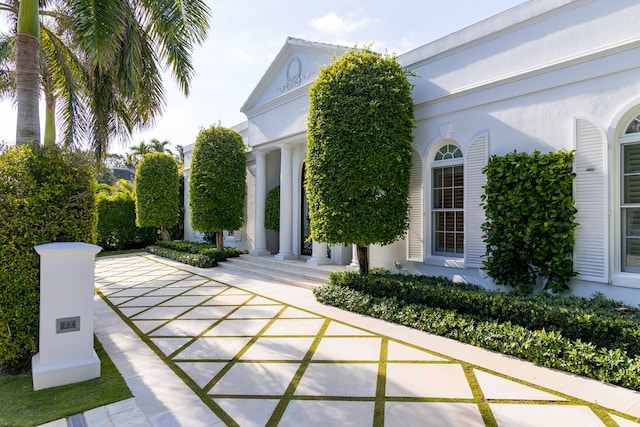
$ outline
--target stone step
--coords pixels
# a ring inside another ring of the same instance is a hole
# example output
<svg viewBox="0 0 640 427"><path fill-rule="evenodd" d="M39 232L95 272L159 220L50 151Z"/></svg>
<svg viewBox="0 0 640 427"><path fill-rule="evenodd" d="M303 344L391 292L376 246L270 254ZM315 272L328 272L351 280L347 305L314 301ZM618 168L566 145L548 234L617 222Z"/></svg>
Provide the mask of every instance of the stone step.
<svg viewBox="0 0 640 427"><path fill-rule="evenodd" d="M244 255L237 258L230 258L225 262L219 263L218 268L247 273L293 285L311 289L322 285L328 283L329 274L334 271L343 270L344 266L331 265L327 266L310 266L303 260L289 260L283 261L277 260L271 256L256 257L254 256Z"/></svg>

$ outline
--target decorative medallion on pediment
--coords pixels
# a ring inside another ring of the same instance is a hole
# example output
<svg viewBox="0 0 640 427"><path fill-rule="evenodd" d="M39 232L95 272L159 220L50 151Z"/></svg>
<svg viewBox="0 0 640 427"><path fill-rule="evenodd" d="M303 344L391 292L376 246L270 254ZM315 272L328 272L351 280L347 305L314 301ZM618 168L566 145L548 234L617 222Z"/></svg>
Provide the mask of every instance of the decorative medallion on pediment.
<svg viewBox="0 0 640 427"><path fill-rule="evenodd" d="M275 90L280 93L285 93L291 90L300 86L304 83L312 78L314 72L310 72L306 74L302 74L302 66L301 62L299 58L291 58L287 66L286 73L286 83Z"/></svg>

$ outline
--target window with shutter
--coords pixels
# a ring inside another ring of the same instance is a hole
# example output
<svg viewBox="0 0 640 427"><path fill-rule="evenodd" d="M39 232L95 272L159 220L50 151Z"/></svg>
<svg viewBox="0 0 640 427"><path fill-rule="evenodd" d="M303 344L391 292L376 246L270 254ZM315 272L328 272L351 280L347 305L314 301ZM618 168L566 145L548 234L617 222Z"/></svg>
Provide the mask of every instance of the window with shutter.
<svg viewBox="0 0 640 427"><path fill-rule="evenodd" d="M446 144L441 147L435 155L431 168L432 178L431 214L432 244L432 255L460 258L464 257L464 178L463 155L460 149L454 144Z"/></svg>
<svg viewBox="0 0 640 427"><path fill-rule="evenodd" d="M621 202L620 206L621 222L621 230L622 272L640 273L640 116L637 116L629 125L625 133L625 138L620 148L621 164Z"/></svg>
<svg viewBox="0 0 640 427"><path fill-rule="evenodd" d="M574 183L574 193L577 227L575 232L574 263L575 270L581 279L606 283L608 279L608 242L607 237L608 217L607 213L608 207L606 185L606 140L602 131L593 123L584 119L575 119L576 152L574 166L576 175Z"/></svg>
<svg viewBox="0 0 640 427"><path fill-rule="evenodd" d="M407 259L411 261L420 262L424 261L423 253L424 247L423 220L423 201L422 164L421 155L413 150L412 157L412 170L410 183L409 212L409 227L407 237Z"/></svg>

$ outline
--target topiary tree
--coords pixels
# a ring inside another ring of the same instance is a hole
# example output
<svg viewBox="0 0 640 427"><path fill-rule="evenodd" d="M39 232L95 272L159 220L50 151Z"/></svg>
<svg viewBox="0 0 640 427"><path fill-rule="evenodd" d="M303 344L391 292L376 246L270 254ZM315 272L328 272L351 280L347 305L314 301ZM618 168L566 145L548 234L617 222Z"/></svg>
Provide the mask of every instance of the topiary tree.
<svg viewBox="0 0 640 427"><path fill-rule="evenodd" d="M280 220L280 187L279 185L269 190L266 196L265 205L265 216L264 225L266 230L270 230L274 231L279 232Z"/></svg>
<svg viewBox="0 0 640 427"><path fill-rule="evenodd" d="M170 240L170 234L168 228L176 224L179 219L179 178L177 164L172 156L164 153L150 153L143 156L136 169L135 179L136 203L136 225L140 227L154 227L162 229L163 240Z"/></svg>
<svg viewBox="0 0 640 427"><path fill-rule="evenodd" d="M390 244L404 235L408 225L408 202L412 152L413 104L408 72L402 69L394 57L376 54L366 50L352 49L323 69L310 89L310 105L308 123L308 142L306 162L307 174L306 189L308 197L312 239L333 244L356 244L361 274L368 274L368 245L373 244Z"/></svg>
<svg viewBox="0 0 640 427"><path fill-rule="evenodd" d="M95 242L96 208L96 182L93 167L82 153L67 152L54 146L42 147L26 144L8 150L0 155L0 251L0 364L13 374L28 370L31 365L31 358L37 351L39 316L39 257L33 247L43 243L67 241Z"/></svg>
<svg viewBox="0 0 640 427"><path fill-rule="evenodd" d="M224 247L223 230L236 230L242 227L245 207L246 187L246 149L241 135L230 129L219 126L214 126L201 130L196 140L192 158L189 193L189 202L192 226L194 230L205 232L216 232L216 245L221 251Z"/></svg>

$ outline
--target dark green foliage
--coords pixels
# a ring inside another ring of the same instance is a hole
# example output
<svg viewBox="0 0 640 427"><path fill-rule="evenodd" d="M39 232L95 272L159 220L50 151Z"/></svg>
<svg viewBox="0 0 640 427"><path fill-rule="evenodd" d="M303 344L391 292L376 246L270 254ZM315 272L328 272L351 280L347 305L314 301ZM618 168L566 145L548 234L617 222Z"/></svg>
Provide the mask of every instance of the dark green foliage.
<svg viewBox="0 0 640 427"><path fill-rule="evenodd" d="M37 350L39 310L39 257L33 248L37 245L57 241L77 241L95 243L96 209L95 194L97 186L93 169L83 154L63 151L55 147L34 147L29 144L8 150L0 156L0 285L0 365L4 365L11 373L29 369L31 357Z"/></svg>
<svg viewBox="0 0 640 427"><path fill-rule="evenodd" d="M640 391L640 357L629 355L624 349L600 346L578 339L570 339L557 330L533 329L507 321L494 320L489 317L466 314L456 309L445 308L417 302L420 298L408 298L407 293L415 296L421 294L417 289L401 291L396 296L389 292L374 292L386 279L372 276L360 278L352 273L332 275L332 283L315 289L314 293L318 301L327 304L450 338L524 359L543 366L563 370ZM424 281L434 284L420 286L444 289L446 279L432 278ZM388 291L404 281L400 278L392 278L386 285ZM576 306L593 305L589 301L575 299L566 306ZM545 311L548 307L540 304L536 310ZM603 305L600 300L592 303L599 307ZM608 302L605 306L617 304ZM345 282L354 286L344 286Z"/></svg>
<svg viewBox="0 0 640 427"><path fill-rule="evenodd" d="M100 192L97 197L98 220L97 227L97 244L105 250L118 250L134 248L142 248L156 241L158 237L158 233L157 229L150 227L140 227L136 226L135 198L133 193L125 191L119 191L109 195Z"/></svg>
<svg viewBox="0 0 640 427"><path fill-rule="evenodd" d="M265 207L265 218L264 223L265 229L274 231L279 232L280 218L280 187L279 185L269 190L266 196Z"/></svg>
<svg viewBox="0 0 640 427"><path fill-rule="evenodd" d="M640 355L640 314L636 311L618 311L623 305L619 302L607 300L600 296L589 299L575 297L561 298L545 293L534 295L516 295L495 291L491 292L470 284L454 283L444 277L410 276L393 275L385 276L360 276L352 272L343 272L331 275L331 283L364 292L375 297L395 297L404 302L414 304L423 304L430 307L453 310L461 314L470 315L476 320L487 321L510 322L532 330L546 329L560 332L566 338L591 342L599 347L621 348L633 356Z"/></svg>
<svg viewBox="0 0 640 427"><path fill-rule="evenodd" d="M163 236L166 240L169 236L167 228L177 224L179 217L179 177L177 164L172 156L162 153L151 153L144 155L142 159L138 164L135 177L136 205L136 224L140 227L150 227L163 228Z"/></svg>
<svg viewBox="0 0 640 427"><path fill-rule="evenodd" d="M570 279L574 276L572 255L574 243L575 212L572 190L574 175L572 168L574 153L562 151L545 154L536 151L532 154L515 152L502 157L493 155L483 171L488 177L483 197L486 220L482 227L486 249L485 269L497 284L532 290L540 280L544 287L557 291L568 290Z"/></svg>
<svg viewBox="0 0 640 427"><path fill-rule="evenodd" d="M373 244L389 244L403 236L408 226L408 195L411 170L413 114L412 88L407 74L393 58L362 50L352 49L320 71L319 76L310 89L310 105L308 121L308 142L306 162L307 174L307 190L311 225L311 238L319 242L354 244L363 247Z"/></svg>
<svg viewBox="0 0 640 427"><path fill-rule="evenodd" d="M216 266L218 262L222 262L229 258L237 257L248 252L238 248L225 248L221 250L212 245L204 243L188 241L158 241L155 245L148 247L147 251L160 256L178 261L187 264L205 268Z"/></svg>
<svg viewBox="0 0 640 427"><path fill-rule="evenodd" d="M157 246L150 246L145 249L151 253L159 256L177 261L186 264L202 268L208 268L217 266L217 261L211 256L203 254L197 254L179 251Z"/></svg>
<svg viewBox="0 0 640 427"><path fill-rule="evenodd" d="M215 126L201 130L196 140L192 158L189 195L189 202L192 228L197 231L214 232L221 232L225 230L236 230L241 228L243 224L244 211L246 192L246 150L241 135L230 129L218 126Z"/></svg>

